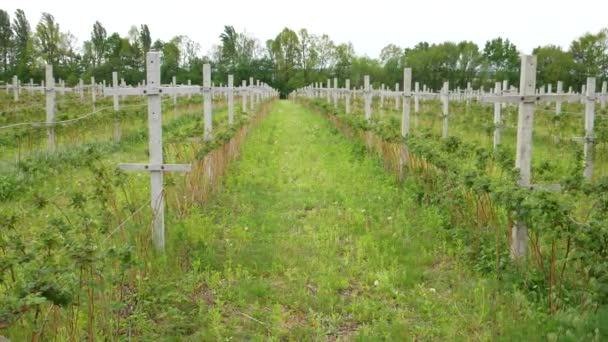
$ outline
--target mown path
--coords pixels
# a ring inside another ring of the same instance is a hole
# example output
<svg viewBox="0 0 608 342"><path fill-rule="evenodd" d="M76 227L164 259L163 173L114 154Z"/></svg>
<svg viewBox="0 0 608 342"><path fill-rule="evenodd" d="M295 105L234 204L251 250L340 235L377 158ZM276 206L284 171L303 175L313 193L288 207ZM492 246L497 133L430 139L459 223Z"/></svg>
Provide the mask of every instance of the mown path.
<svg viewBox="0 0 608 342"><path fill-rule="evenodd" d="M205 312L197 338L210 339L233 337L237 340L245 339L342 340L385 338L392 340L484 340L497 338L496 332L510 329L500 324L511 321L509 310L490 288L491 282L472 274L454 258L461 251L447 242L444 220L435 208L418 206L411 183L399 184L384 171L379 160L367 153L361 144L347 139L324 118L292 102L280 101L246 139L239 160L232 165L221 189L210 203L189 218L187 225L197 225L197 234L186 238L198 240L201 246L194 257L207 280L198 293Z"/></svg>

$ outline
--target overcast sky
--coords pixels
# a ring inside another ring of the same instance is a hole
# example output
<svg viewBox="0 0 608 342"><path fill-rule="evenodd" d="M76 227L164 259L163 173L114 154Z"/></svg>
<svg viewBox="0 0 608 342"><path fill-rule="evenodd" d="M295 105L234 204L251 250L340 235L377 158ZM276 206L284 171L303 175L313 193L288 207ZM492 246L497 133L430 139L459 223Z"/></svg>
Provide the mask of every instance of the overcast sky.
<svg viewBox="0 0 608 342"><path fill-rule="evenodd" d="M17 8L23 9L33 28L44 11L54 15L62 31L71 31L81 43L89 39L93 24L98 19L109 33L116 32L126 36L131 25L149 24L153 39L167 40L177 35L186 35L201 44L202 53L207 53L213 44L218 44L218 37L225 25L233 25L239 31L246 30L262 42L276 36L285 26L294 29L306 28L314 34L328 33L335 43L353 42L356 53L377 57L383 47L391 43L404 47L410 47L421 41L432 42L471 40L482 48L486 40L499 36L509 38L522 53L529 53L538 45L554 44L567 48L572 40L587 32L596 32L608 26L608 0L547 1L519 0L486 1L478 0L446 0L394 1L384 0L358 1L303 0L299 1L278 0L150 1L128 0L77 1L57 0L29 0L25 1L4 1L0 8L8 11L12 19Z"/></svg>

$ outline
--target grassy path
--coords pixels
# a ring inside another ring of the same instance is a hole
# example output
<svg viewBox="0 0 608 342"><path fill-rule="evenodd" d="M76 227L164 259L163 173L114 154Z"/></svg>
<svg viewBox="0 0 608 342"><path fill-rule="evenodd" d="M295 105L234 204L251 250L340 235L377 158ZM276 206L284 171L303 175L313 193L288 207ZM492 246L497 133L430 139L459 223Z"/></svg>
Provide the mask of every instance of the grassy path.
<svg viewBox="0 0 608 342"><path fill-rule="evenodd" d="M213 339L233 337L237 340L249 339L338 340L385 338L393 340L485 340L498 338L496 331L511 330L497 322L510 322L511 311L493 291L491 282L472 275L452 257L461 251L448 245L442 217L433 207L419 207L408 184L399 185L384 172L379 161L368 155L362 146L346 139L325 119L291 102L281 101L249 135L243 147L240 159L232 165L222 189L209 204L181 223L192 228L186 237L180 235L174 243L183 248L184 241L199 246L190 256L206 280L198 293L204 319L196 338Z"/></svg>

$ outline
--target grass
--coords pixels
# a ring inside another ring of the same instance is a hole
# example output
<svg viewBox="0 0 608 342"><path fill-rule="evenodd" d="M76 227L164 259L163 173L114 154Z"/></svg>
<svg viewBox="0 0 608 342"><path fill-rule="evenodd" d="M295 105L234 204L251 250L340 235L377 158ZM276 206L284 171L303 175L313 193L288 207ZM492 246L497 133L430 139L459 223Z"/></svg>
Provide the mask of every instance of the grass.
<svg viewBox="0 0 608 342"><path fill-rule="evenodd" d="M498 280L475 273L462 256L466 247L451 239L450 224L439 206L419 205L417 183L409 178L400 184L384 170L382 161L367 152L362 144L345 138L327 119L291 102L279 101L245 139L239 160L231 165L218 192L205 203L180 214L171 206L167 211L167 253L160 254L149 251L149 232L145 215L137 215L119 231L114 224L125 218L105 216L134 212L135 203L144 204L148 194L147 175L138 173L114 177L99 175L99 169L111 172L117 162L145 157L143 151L118 153L103 158L93 171L76 168L73 175L53 174L40 188L50 193L52 205L35 210L36 199L29 193L12 208L8 202L2 207L23 216L16 234L25 236L29 244L36 246L48 241L66 244L67 253L80 252L68 244L80 241L78 235L87 234L84 247L93 248L93 262L74 270L69 261L72 256L60 250L49 259L51 266L61 265L66 278L79 279L66 288L82 286L77 303L64 307L46 304L40 311L25 313L16 324L3 328L0 314L0 334L16 340L120 339L213 341L226 340L544 340L596 326L600 337L607 334L600 321L547 316L519 290L504 288ZM62 237L56 238L52 221L67 216L77 227L60 226ZM167 197L172 198L180 188L171 185L172 176L166 178ZM0 297L13 291L10 280L0 285ZM18 269L17 277L27 278L28 268ZM103 198L101 209L93 198Z"/></svg>
<svg viewBox="0 0 608 342"><path fill-rule="evenodd" d="M292 103L281 101L246 141L239 161L231 168L218 196L184 222L176 223L179 227L172 242L176 254L187 245L194 270L186 268L188 272L200 273L198 318L202 324L190 337L194 340L244 339L261 340L372 340L379 339L402 340L486 340L500 338L517 316L530 305L525 299L501 295L494 281L473 274L458 259L461 247L449 244L445 219L436 208L417 206L410 183L398 184L384 172L380 161L366 153L364 147L346 139L324 119Z"/></svg>

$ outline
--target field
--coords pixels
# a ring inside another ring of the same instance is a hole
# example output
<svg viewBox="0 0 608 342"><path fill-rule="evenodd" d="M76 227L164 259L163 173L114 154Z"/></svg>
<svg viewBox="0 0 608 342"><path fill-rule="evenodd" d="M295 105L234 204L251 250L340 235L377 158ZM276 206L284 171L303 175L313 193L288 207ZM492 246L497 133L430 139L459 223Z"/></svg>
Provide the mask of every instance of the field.
<svg viewBox="0 0 608 342"><path fill-rule="evenodd" d="M0 182L0 250L2 254L0 294L0 332L13 340L157 339L219 340L223 339L296 340L494 340L599 339L607 334L604 282L605 268L587 269L591 260L599 261L602 246L586 255L574 247L564 259L565 239L550 239L545 231L539 231L528 266L513 264L508 257L506 234L510 219L507 211L484 194L467 191L455 176L445 175L430 163L443 161L437 156L418 160L419 166L397 172L389 150L398 142L399 115L387 101L382 112L375 103L373 126L362 124L361 103L354 102L353 114L345 115L322 100L269 101L258 106L255 115L244 115L237 104L235 127L228 127L225 101L218 97L214 103L214 141L202 143L188 139L202 134L200 96L179 97L175 108L170 97L162 103L165 163L193 163L193 172L165 174L167 245L164 253L151 249L148 177L145 173L119 171L116 164L147 160L146 107L142 99L126 100L117 114L111 109L56 129L58 150L46 154L44 128L30 127L0 131L3 144ZM565 114L562 120L539 116L535 138L535 178L553 183L571 174L581 145L566 138L579 132L577 114ZM492 107L456 102L451 109L449 139L461 169L476 165L476 150L492 148L488 127ZM411 146L410 166L414 160L414 151L428 152L422 140L441 143L438 101L423 102ZM90 104L69 95L58 107L58 119L70 119L90 111ZM44 120L43 111L27 110L11 116L6 97L2 125ZM507 127L503 135L505 154L513 153L513 133ZM598 157L594 182L603 182L605 161ZM514 126L515 109L505 109L506 126ZM502 180L509 174L496 167L489 175ZM122 139L115 141L114 126L119 119ZM580 111L578 104L566 105L564 111ZM112 105L106 98L101 98L96 108ZM552 137L559 130L562 139L556 145ZM589 213L589 209L580 204L577 213ZM24 97L23 104L42 99ZM374 137L358 132L364 126ZM552 240L554 253L545 255ZM472 152L456 152L474 145ZM547 277L557 269L562 276ZM583 243L572 239L567 246ZM432 146L445 153L443 145Z"/></svg>

